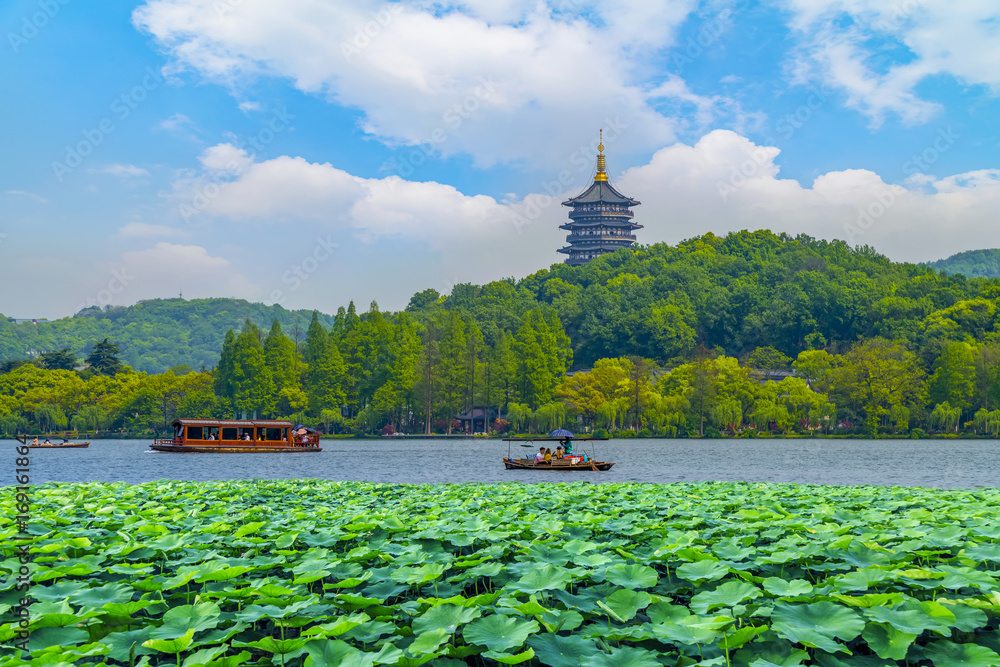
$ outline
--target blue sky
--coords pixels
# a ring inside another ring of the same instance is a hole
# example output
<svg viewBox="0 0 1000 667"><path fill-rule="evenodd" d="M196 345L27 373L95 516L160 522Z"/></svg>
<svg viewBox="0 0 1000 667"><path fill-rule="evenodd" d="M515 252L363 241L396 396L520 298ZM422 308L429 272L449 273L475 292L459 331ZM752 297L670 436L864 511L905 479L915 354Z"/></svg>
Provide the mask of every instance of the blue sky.
<svg viewBox="0 0 1000 667"><path fill-rule="evenodd" d="M338 0L151 0L147 2L17 1L0 7L3 151L0 163L0 273L5 285L0 312L16 317L66 316L86 305L125 304L159 296L233 296L331 312L351 299L396 310L417 290L529 274L562 260L561 199L584 188L592 174L598 128L605 129L609 171L620 189L644 203L636 211L641 243L676 242L702 233L764 228L867 244L896 260L929 261L966 249L1000 246L1000 134L1000 4L933 0L732 0L598 3L588 0L349 3Z"/></svg>

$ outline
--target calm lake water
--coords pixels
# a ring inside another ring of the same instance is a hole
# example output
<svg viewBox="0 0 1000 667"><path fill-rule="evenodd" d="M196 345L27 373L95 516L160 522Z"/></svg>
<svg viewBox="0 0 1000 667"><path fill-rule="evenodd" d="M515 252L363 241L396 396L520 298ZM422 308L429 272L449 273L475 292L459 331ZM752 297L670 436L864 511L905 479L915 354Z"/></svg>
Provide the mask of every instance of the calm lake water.
<svg viewBox="0 0 1000 667"><path fill-rule="evenodd" d="M30 452L31 483L96 481L137 483L163 479L188 480L312 478L403 483L491 482L503 481L544 482L563 481L618 482L735 481L847 485L863 484L963 488L1000 485L1000 441L986 440L683 440L616 440L587 444L593 458L617 462L609 472L566 473L505 470L500 459L507 454L507 444L497 440L439 440L365 440L323 441L323 452L311 454L175 454L150 451L148 440L97 440L86 449L51 450L35 449ZM522 447L514 442L510 452L516 457L531 455L538 447ZM16 441L6 441L7 463L13 474ZM13 484L12 474L4 476L2 484Z"/></svg>

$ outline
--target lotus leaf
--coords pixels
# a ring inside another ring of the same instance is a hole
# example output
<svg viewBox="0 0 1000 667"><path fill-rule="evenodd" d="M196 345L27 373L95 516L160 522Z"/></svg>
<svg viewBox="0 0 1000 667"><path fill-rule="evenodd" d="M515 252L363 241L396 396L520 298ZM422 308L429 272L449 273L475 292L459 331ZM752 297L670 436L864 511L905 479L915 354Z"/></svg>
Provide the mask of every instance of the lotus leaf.
<svg viewBox="0 0 1000 667"><path fill-rule="evenodd" d="M463 625L479 617L482 613L480 609L472 607L466 607L449 604L443 604L431 608L419 617L413 620L412 627L414 633L420 634L431 630L444 629L449 635L454 633L460 625Z"/></svg>
<svg viewBox="0 0 1000 667"><path fill-rule="evenodd" d="M633 619L640 610L650 606L652 599L649 594L641 591L624 589L613 592L604 602L598 602L599 606L620 622L627 622Z"/></svg>
<svg viewBox="0 0 1000 667"><path fill-rule="evenodd" d="M430 630L419 634L407 649L407 652L415 656L434 654L438 649L449 638L449 634L445 629L439 628L434 630Z"/></svg>
<svg viewBox="0 0 1000 667"><path fill-rule="evenodd" d="M578 667L590 658L603 655L592 641L575 636L563 636L555 634L546 634L542 635L534 635L527 640L528 645L534 650L536 656L542 664L551 667Z"/></svg>
<svg viewBox="0 0 1000 667"><path fill-rule="evenodd" d="M907 652L917 635L904 632L887 623L868 623L863 631L862 636L871 648L881 659L905 660Z"/></svg>
<svg viewBox="0 0 1000 667"><path fill-rule="evenodd" d="M676 575L693 582L712 581L722 578L729 573L729 568L724 564L714 559L706 559L691 563L685 563L676 569Z"/></svg>
<svg viewBox="0 0 1000 667"><path fill-rule="evenodd" d="M807 581L800 579L785 580L777 577L769 577L763 580L764 590L769 594L780 597L792 597L807 596L811 594L813 590L813 586Z"/></svg>
<svg viewBox="0 0 1000 667"><path fill-rule="evenodd" d="M465 641L487 647L490 651L503 652L522 646L527 638L539 630L539 625L536 621L519 619L498 614L494 614L473 621L463 628L462 634Z"/></svg>
<svg viewBox="0 0 1000 667"><path fill-rule="evenodd" d="M307 642L303 647L307 654L305 661L305 667L374 667L376 654L365 653L341 640L320 639Z"/></svg>
<svg viewBox="0 0 1000 667"><path fill-rule="evenodd" d="M984 646L979 646L972 644L957 644L950 641L938 641L930 644L926 647L924 653L927 658L931 660L935 667L1000 667L1000 656L994 651Z"/></svg>
<svg viewBox="0 0 1000 667"><path fill-rule="evenodd" d="M926 602L918 605L916 609L903 609L895 610L884 607L875 607L865 610L866 617L873 621L888 624L902 632L919 634L925 630L929 630L942 634L950 634L950 628L955 622L955 616L949 609L935 602Z"/></svg>
<svg viewBox="0 0 1000 667"><path fill-rule="evenodd" d="M856 612L846 607L829 602L818 602L812 604L776 605L771 616L773 629L780 635L792 641L820 648L830 653L840 651L849 652L846 647L834 640L849 641L859 636L866 624Z"/></svg>
<svg viewBox="0 0 1000 667"><path fill-rule="evenodd" d="M609 654L591 655L583 660L582 667L660 667L661 663L656 659L658 654L640 648L630 647L616 648Z"/></svg>
<svg viewBox="0 0 1000 667"><path fill-rule="evenodd" d="M756 599L762 595L759 589L748 583L741 581L728 581L721 584L711 591L702 591L691 598L691 608L697 613L702 614L720 607L731 607L747 600Z"/></svg>
<svg viewBox="0 0 1000 667"><path fill-rule="evenodd" d="M482 655L503 664L520 664L529 661L535 657L534 650L529 647L526 651L514 655L493 651L484 652Z"/></svg>
<svg viewBox="0 0 1000 667"><path fill-rule="evenodd" d="M658 576L656 572L653 568L647 566L636 564L620 564L608 568L606 575L607 580L613 583L628 589L651 588L655 586L658 580Z"/></svg>

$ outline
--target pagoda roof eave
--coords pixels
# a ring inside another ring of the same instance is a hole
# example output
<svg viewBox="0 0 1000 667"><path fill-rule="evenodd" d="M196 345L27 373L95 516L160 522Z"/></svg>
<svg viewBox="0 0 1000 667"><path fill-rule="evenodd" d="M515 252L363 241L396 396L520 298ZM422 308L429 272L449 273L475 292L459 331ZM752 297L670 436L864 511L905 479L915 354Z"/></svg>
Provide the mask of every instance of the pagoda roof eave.
<svg viewBox="0 0 1000 667"><path fill-rule="evenodd" d="M621 194L608 181L595 181L583 192L577 196L562 202L562 205L570 207L581 204L596 203L618 204L628 206L639 206L641 202Z"/></svg>

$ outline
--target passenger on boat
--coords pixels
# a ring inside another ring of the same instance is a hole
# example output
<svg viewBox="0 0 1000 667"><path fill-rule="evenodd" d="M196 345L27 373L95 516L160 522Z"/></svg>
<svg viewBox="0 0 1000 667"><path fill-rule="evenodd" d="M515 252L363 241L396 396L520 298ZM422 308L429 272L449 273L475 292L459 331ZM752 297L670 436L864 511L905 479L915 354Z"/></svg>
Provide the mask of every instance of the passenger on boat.
<svg viewBox="0 0 1000 667"><path fill-rule="evenodd" d="M37 446L39 444L37 436L33 438L33 445Z"/></svg>
<svg viewBox="0 0 1000 667"><path fill-rule="evenodd" d="M251 439L249 433L244 433L243 440L244 441L250 441Z"/></svg>
<svg viewBox="0 0 1000 667"><path fill-rule="evenodd" d="M552 453L550 448L546 448L545 451L544 460L545 458L545 463L550 464L551 464L552 458Z"/></svg>
<svg viewBox="0 0 1000 667"><path fill-rule="evenodd" d="M50 439L46 438L46 439L44 442L45 445L51 445L51 443Z"/></svg>
<svg viewBox="0 0 1000 667"><path fill-rule="evenodd" d="M214 433L210 433L207 439L211 441L216 439Z"/></svg>
<svg viewBox="0 0 1000 667"><path fill-rule="evenodd" d="M535 456L535 464L537 465L545 463L545 447L540 447L539 452Z"/></svg>
<svg viewBox="0 0 1000 667"><path fill-rule="evenodd" d="M560 460L564 458L564 452L562 444L561 444L557 446L555 453L555 458Z"/></svg>

